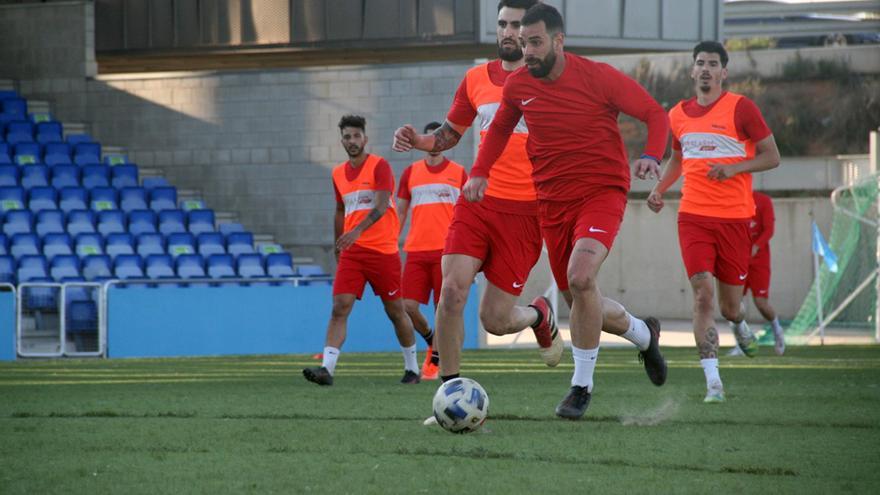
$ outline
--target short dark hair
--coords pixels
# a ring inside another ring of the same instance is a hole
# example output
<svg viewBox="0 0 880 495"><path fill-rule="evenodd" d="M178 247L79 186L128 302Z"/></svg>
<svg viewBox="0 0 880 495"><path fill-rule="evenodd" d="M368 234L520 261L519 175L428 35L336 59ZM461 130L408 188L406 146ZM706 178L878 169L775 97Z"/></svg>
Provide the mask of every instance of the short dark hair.
<svg viewBox="0 0 880 495"><path fill-rule="evenodd" d="M360 130L365 131L366 121L364 117L357 115L344 115L340 120L338 124L339 130L342 131L346 127L352 127L362 129Z"/></svg>
<svg viewBox="0 0 880 495"><path fill-rule="evenodd" d="M549 33L564 32L564 24L563 19L558 10L549 4L538 3L528 9L521 21L522 26L533 25L543 21L548 32Z"/></svg>
<svg viewBox="0 0 880 495"><path fill-rule="evenodd" d="M425 125L423 132L424 133L426 134L437 129L441 127L441 123L434 121L431 122Z"/></svg>
<svg viewBox="0 0 880 495"><path fill-rule="evenodd" d="M697 55L701 52L718 54L720 57L722 67L726 67L729 59L727 51L720 42L709 40L711 41L702 41L695 46L693 50L693 59L696 60Z"/></svg>
<svg viewBox="0 0 880 495"><path fill-rule="evenodd" d="M538 0L499 0L497 10L500 11L503 7L518 9L522 9L527 10L533 6L538 3Z"/></svg>

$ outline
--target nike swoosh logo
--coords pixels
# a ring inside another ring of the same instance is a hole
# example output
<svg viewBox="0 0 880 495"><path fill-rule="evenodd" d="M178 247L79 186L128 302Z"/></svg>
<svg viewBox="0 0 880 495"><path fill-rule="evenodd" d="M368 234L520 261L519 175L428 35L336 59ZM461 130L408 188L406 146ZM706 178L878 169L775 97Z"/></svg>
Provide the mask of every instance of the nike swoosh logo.
<svg viewBox="0 0 880 495"><path fill-rule="evenodd" d="M388 292L388 296L392 296L397 293L399 289L396 289L396 290Z"/></svg>
<svg viewBox="0 0 880 495"><path fill-rule="evenodd" d="M742 274L744 275L739 275L739 280L745 280L747 278L747 274Z"/></svg>
<svg viewBox="0 0 880 495"><path fill-rule="evenodd" d="M532 97L532 98L525 100L521 100L521 104L524 106L526 106L538 97Z"/></svg>
<svg viewBox="0 0 880 495"><path fill-rule="evenodd" d="M592 226L587 230L592 233L607 233L607 231L602 229L600 229L596 228Z"/></svg>
<svg viewBox="0 0 880 495"><path fill-rule="evenodd" d="M523 287L524 284L522 283L517 284L519 283L514 282L513 285L514 288L519 288Z"/></svg>

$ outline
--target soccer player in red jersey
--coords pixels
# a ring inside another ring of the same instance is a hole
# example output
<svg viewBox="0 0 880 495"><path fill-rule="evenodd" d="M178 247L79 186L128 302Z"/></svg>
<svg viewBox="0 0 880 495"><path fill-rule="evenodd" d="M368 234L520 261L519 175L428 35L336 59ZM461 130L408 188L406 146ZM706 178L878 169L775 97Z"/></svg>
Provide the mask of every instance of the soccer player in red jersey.
<svg viewBox="0 0 880 495"><path fill-rule="evenodd" d="M401 382L407 384L419 383L420 379L412 324L401 299L401 267L398 244L399 224L392 196L394 179L391 167L385 159L364 151L368 140L365 132L366 120L361 116L347 115L340 119L341 142L350 159L334 167L332 175L337 204L334 222L338 263L333 289L333 304L331 317L329 321L321 367L304 368L303 373L307 380L320 385L332 385L338 357L347 332L347 320L356 299L361 299L365 284L369 282L374 292L382 299L386 313L393 324L404 358L404 375Z"/></svg>
<svg viewBox="0 0 880 495"><path fill-rule="evenodd" d="M744 319L741 303L748 272L752 242L749 235L749 223L755 213L751 174L777 167L780 159L776 143L757 106L749 98L723 90L723 83L727 76L728 55L722 44L707 40L694 46L691 76L695 83L696 97L681 102L669 112L673 138L673 153L660 180L648 197L648 206L657 213L663 208L662 194L681 176L685 176L678 216L679 241L684 263L694 294L693 322L695 338L708 389L703 402L724 402L724 392L718 369L718 335L714 320L715 289L717 281L718 301L722 315L733 323L737 343L747 355L753 356L757 349L756 340Z"/></svg>
<svg viewBox="0 0 880 495"><path fill-rule="evenodd" d="M596 283L598 272L611 247L623 217L630 178L628 160L617 122L620 111L633 116L648 124L648 141L644 155L634 162L639 177L659 173L659 158L664 154L668 128L665 112L644 89L631 79L610 66L565 53L562 17L556 9L546 4L537 4L527 11L521 22L520 37L526 66L507 77L500 106L483 142L463 193L469 201L482 201L491 186L495 163L520 119L524 119L529 131L526 149L533 165L532 177L536 187L541 230L548 249L552 271L560 289L570 291L572 346L575 368L569 392L555 411L561 418L577 419L583 415L590 401L600 333L604 323L602 296ZM659 352L659 322L649 317L644 333L647 341L641 353L652 381L659 386L666 380L666 364Z"/></svg>
<svg viewBox="0 0 880 495"><path fill-rule="evenodd" d="M775 341L774 350L777 355L783 355L785 350L784 331L779 321L775 310L769 302L769 291L771 276L771 254L769 242L774 233L775 225L775 217L772 199L768 195L754 190L755 215L749 223L749 230L752 246L747 277L743 295L751 289L754 304L765 319L771 324Z"/></svg>
<svg viewBox="0 0 880 495"><path fill-rule="evenodd" d="M397 197L397 208L400 226L404 227L410 208L412 212L411 226L403 247L407 254L403 272L402 289L404 305L416 331L425 337L428 346L421 376L422 380L435 380L438 376L439 353L433 349L433 331L419 309L420 304L427 304L432 293L436 310L439 302L442 278L441 267L442 252L453 215L453 207L460 195L460 190L468 177L462 165L448 159L439 151L427 152L425 158L412 164L402 172ZM436 122L425 125L424 133L432 132L442 125Z"/></svg>

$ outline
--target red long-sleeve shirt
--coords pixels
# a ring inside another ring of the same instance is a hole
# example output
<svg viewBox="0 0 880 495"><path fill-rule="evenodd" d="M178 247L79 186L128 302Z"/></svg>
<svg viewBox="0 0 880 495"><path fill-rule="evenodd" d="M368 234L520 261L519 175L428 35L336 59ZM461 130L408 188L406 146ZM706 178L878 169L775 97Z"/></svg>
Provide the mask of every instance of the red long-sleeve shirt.
<svg viewBox="0 0 880 495"><path fill-rule="evenodd" d="M660 159L665 152L669 126L667 113L639 84L613 67L565 52L566 64L562 75L554 81L545 81L535 78L523 67L509 75L505 84L502 101L476 159L471 176L488 177L488 172L502 151L521 116L525 118L529 133L527 151L534 167L533 174L539 201L566 201L583 197L583 186L601 184L620 187L628 191L630 186L630 174L627 154L618 126L618 114L623 112L645 122L649 130L644 153Z"/></svg>

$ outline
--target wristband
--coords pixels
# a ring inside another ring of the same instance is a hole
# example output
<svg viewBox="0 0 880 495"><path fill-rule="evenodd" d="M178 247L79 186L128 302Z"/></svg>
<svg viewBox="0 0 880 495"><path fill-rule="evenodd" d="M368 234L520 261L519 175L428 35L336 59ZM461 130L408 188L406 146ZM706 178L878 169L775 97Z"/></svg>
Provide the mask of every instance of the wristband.
<svg viewBox="0 0 880 495"><path fill-rule="evenodd" d="M661 164L661 160L660 160L652 155L648 154L642 154L640 157L640 159L650 159L654 161L659 165Z"/></svg>

